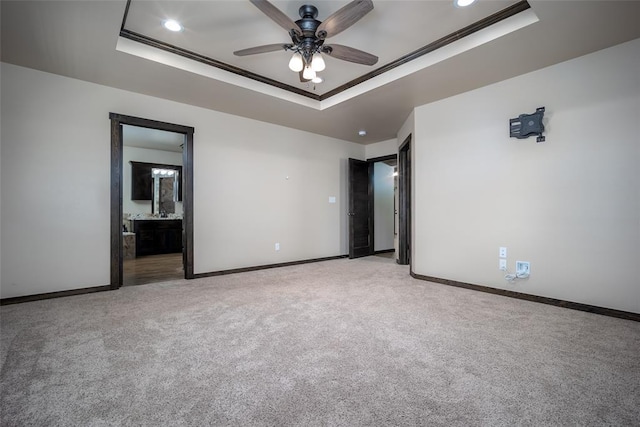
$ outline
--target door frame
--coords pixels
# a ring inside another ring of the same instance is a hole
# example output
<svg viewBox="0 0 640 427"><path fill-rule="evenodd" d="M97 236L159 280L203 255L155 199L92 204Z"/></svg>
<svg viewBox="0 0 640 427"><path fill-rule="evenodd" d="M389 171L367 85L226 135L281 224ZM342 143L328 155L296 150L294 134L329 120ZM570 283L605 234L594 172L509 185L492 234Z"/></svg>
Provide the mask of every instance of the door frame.
<svg viewBox="0 0 640 427"><path fill-rule="evenodd" d="M375 213L374 209L375 197L374 166L375 163L381 162L385 162L391 160L398 160L398 154L390 154L392 155L387 155L368 159L366 160L371 166L369 178L370 196L370 211L369 209L371 220L371 243L373 250L372 254L376 254L375 247ZM394 228L395 226L395 211L394 213ZM395 199L395 193L394 196Z"/></svg>
<svg viewBox="0 0 640 427"><path fill-rule="evenodd" d="M366 256L373 255L376 253L375 248L375 219L374 204L375 200L374 177L374 164L378 162L384 162L390 160L398 160L398 154L392 154L363 160L353 159L349 159L349 161L354 160L368 164L368 215L369 237L369 252ZM348 230L349 236L349 258L354 259L352 248L353 230L353 220L351 216L353 208L352 203L351 177L349 175L349 202L348 206L349 224Z"/></svg>
<svg viewBox="0 0 640 427"><path fill-rule="evenodd" d="M349 225L348 229L349 233L349 258L352 259L372 255L374 250L373 235L373 186L373 163L363 160L348 158L349 180L349 192L348 196L349 200L348 207ZM355 229L354 225L355 217L353 186L352 165L356 163L367 167L367 216L368 238L368 252L363 255L356 255L354 245L354 233Z"/></svg>
<svg viewBox="0 0 640 427"><path fill-rule="evenodd" d="M123 179L123 124L184 134L185 140L183 151L183 172L181 180L183 192L183 262L185 279L194 279L193 262L194 258L193 247L193 142L194 128L186 126L114 113L109 113L109 118L111 122L111 166L110 199L110 289L119 289L123 283L123 191L122 187Z"/></svg>
<svg viewBox="0 0 640 427"><path fill-rule="evenodd" d="M397 263L401 265L411 265L411 169L411 145L412 135L410 134L404 141L399 148L398 165L399 217L398 252Z"/></svg>

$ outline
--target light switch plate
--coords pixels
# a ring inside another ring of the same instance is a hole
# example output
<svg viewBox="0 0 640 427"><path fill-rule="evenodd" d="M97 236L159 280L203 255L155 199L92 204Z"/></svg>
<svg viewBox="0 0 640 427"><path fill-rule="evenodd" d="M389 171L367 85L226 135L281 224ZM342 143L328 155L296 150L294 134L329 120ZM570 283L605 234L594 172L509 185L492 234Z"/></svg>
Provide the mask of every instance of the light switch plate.
<svg viewBox="0 0 640 427"><path fill-rule="evenodd" d="M336 198L337 197L331 196L329 198L329 203L332 204L336 203Z"/></svg>
<svg viewBox="0 0 640 427"><path fill-rule="evenodd" d="M499 257L502 258L507 258L507 248L505 247L499 247Z"/></svg>
<svg viewBox="0 0 640 427"><path fill-rule="evenodd" d="M499 259L499 269L503 271L506 271L507 269L507 260L505 259Z"/></svg>

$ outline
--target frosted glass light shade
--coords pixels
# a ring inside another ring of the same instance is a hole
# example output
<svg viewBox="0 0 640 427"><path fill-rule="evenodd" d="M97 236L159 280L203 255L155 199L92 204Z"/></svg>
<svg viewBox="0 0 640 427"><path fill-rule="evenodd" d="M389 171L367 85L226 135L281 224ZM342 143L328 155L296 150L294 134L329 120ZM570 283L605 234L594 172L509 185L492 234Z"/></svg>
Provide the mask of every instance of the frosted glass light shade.
<svg viewBox="0 0 640 427"><path fill-rule="evenodd" d="M315 78L316 76L316 74L314 70L309 66L308 66L304 68L303 77L304 79L311 80Z"/></svg>
<svg viewBox="0 0 640 427"><path fill-rule="evenodd" d="M321 54L318 52L313 55L311 65L312 69L316 72L318 72L323 71L326 67L325 61L324 60Z"/></svg>
<svg viewBox="0 0 640 427"><path fill-rule="evenodd" d="M294 53L289 63L289 67L292 71L297 72L302 71L304 67L303 59L301 54L296 52L297 53Z"/></svg>

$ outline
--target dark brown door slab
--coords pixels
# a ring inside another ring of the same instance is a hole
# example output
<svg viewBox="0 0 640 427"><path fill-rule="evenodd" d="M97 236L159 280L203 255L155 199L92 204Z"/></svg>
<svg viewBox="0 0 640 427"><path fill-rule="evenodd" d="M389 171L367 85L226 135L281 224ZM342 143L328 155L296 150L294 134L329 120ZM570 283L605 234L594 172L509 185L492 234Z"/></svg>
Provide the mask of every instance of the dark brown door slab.
<svg viewBox="0 0 640 427"><path fill-rule="evenodd" d="M370 208L371 200L370 175L373 164L368 162L355 159L349 159L349 258L356 258L366 256L373 254L372 224L372 220Z"/></svg>

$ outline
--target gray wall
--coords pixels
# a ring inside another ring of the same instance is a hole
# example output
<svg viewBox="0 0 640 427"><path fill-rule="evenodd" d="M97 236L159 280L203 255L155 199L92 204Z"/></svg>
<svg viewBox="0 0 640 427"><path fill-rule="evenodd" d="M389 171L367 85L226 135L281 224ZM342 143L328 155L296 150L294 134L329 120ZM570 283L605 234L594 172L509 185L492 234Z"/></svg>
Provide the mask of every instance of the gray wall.
<svg viewBox="0 0 640 427"><path fill-rule="evenodd" d="M365 150L366 158L369 159L391 155L397 154L398 146L396 138L376 143L365 145Z"/></svg>
<svg viewBox="0 0 640 427"><path fill-rule="evenodd" d="M416 273L640 313L640 137L637 129L640 118L640 39L415 109L414 160L414 237L413 268ZM546 106L547 142L536 144L535 138L520 140L509 138L509 118L532 112L539 106ZM516 260L531 261L531 278L508 284L498 268L498 246L508 246L508 267L513 271Z"/></svg>
<svg viewBox="0 0 640 427"><path fill-rule="evenodd" d="M194 268L196 273L347 254L347 161L349 157L365 159L365 146L313 134L7 64L2 64L1 73L2 100L1 169L2 202L0 219L2 268L0 277L1 297L6 298L109 284L110 123L107 114L113 112L194 127ZM275 242L280 243L281 251L274 251ZM328 203L330 196L336 197L337 203Z"/></svg>
<svg viewBox="0 0 640 427"><path fill-rule="evenodd" d="M398 132L397 145L412 133L413 270L417 273L640 313L640 144L636 127L640 119L640 39L628 43L415 109ZM109 111L195 127L195 273L342 254L347 252L346 158L366 158L364 146L2 63L1 206L1 298L108 284L109 272ZM540 106L547 106L547 143L538 144L532 139L521 141L508 138L508 119ZM507 246L510 270L518 259L532 262L530 279L507 284L498 268L498 246ZM469 125L461 125L460 116L475 118ZM64 177L63 187L50 176ZM274 252L273 243L280 242L282 251ZM329 196L336 196L338 203L328 204Z"/></svg>

